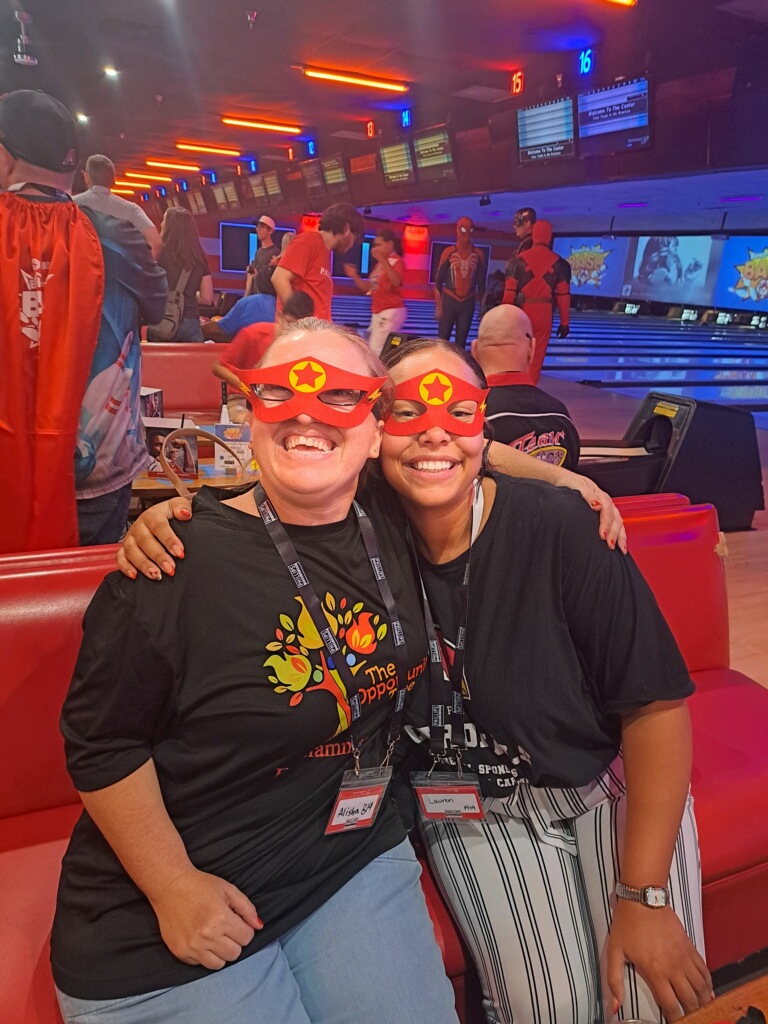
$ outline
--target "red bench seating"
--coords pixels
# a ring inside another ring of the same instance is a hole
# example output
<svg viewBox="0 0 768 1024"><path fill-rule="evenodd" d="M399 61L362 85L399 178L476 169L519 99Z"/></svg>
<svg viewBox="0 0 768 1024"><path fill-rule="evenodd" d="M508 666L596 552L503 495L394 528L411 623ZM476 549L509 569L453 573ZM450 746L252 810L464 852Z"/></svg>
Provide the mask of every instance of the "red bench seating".
<svg viewBox="0 0 768 1024"><path fill-rule="evenodd" d="M179 417L184 413L192 418L198 425L217 421L221 406L221 382L211 374L211 367L221 350L221 346L212 344L172 343L147 343L141 345L142 359L141 382L143 387L163 388L164 416L169 417Z"/></svg>
<svg viewBox="0 0 768 1024"><path fill-rule="evenodd" d="M730 669L727 596L716 512L712 506L662 506L654 511L623 509L631 551L649 583L674 634L698 689L689 702L694 732L694 762L692 779L702 858L704 922L708 964L713 970L768 947L768 747L768 691L740 672Z"/></svg>
<svg viewBox="0 0 768 1024"><path fill-rule="evenodd" d="M4 769L0 776L0 905L5 913L0 936L0 1020L20 1024L60 1024L48 961L48 940L61 857L80 807L65 770L58 719L79 644L83 611L103 575L114 567L112 547L0 557L0 647L8 653L0 686L0 748L4 754ZM712 507L643 503L625 511L631 548L669 620L699 689L690 702L695 741L693 786L700 832L704 885L705 931L710 965L716 969L768 945L768 842L768 760L764 740L768 714L768 692L728 666L727 610L716 514ZM444 905L426 868L423 885L463 1022L473 1024L481 1019L474 972L467 967L463 948Z"/></svg>

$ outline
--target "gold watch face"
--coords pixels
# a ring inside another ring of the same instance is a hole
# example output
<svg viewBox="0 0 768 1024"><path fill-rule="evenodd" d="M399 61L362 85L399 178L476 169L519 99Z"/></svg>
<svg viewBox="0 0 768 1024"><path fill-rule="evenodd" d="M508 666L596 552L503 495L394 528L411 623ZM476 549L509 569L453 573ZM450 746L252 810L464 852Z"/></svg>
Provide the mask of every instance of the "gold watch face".
<svg viewBox="0 0 768 1024"><path fill-rule="evenodd" d="M643 901L648 907L658 908L665 907L668 902L668 895L665 888L656 886L646 886L643 891Z"/></svg>

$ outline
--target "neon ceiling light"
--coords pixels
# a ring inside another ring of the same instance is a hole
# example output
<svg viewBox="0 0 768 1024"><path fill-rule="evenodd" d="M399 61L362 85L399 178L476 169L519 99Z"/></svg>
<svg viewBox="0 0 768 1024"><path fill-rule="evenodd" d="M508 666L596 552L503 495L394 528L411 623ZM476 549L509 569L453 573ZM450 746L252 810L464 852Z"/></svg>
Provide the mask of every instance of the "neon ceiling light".
<svg viewBox="0 0 768 1024"><path fill-rule="evenodd" d="M605 1L613 4L627 7L631 7L636 6L638 0L607 0Z"/></svg>
<svg viewBox="0 0 768 1024"><path fill-rule="evenodd" d="M144 182L148 177L153 181L172 183L173 179L169 176L156 174L147 170L141 172L125 171L123 177L135 179Z"/></svg>
<svg viewBox="0 0 768 1024"><path fill-rule="evenodd" d="M200 172L200 165L185 164L169 161L153 159L147 159L146 163L148 167L166 168L173 170L196 172Z"/></svg>
<svg viewBox="0 0 768 1024"><path fill-rule="evenodd" d="M291 134L296 135L301 134L302 129L297 126L280 124L261 120L245 118L228 115L222 115L221 119L224 124L232 126L236 126L259 130L270 131L285 134Z"/></svg>
<svg viewBox="0 0 768 1024"><path fill-rule="evenodd" d="M228 147L216 145L211 145L203 143L181 142L176 142L176 148L185 151L215 154L237 158L241 156L241 151Z"/></svg>
<svg viewBox="0 0 768 1024"><path fill-rule="evenodd" d="M133 196L139 187L128 188L124 188L119 187L110 189L112 192L120 195L124 195Z"/></svg>
<svg viewBox="0 0 768 1024"><path fill-rule="evenodd" d="M130 188L138 190L151 187L149 182L145 180L141 181L134 181L126 179L116 178L114 182L116 185Z"/></svg>
<svg viewBox="0 0 768 1024"><path fill-rule="evenodd" d="M301 70L306 77L356 86L404 94L409 91L409 86L404 83L338 70L301 65Z"/></svg>

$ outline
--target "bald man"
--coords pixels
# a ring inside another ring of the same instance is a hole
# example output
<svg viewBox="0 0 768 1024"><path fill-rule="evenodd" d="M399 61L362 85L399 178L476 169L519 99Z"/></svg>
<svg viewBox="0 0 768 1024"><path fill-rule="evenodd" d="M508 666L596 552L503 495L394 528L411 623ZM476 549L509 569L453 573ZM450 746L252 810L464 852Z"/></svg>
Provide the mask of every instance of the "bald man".
<svg viewBox="0 0 768 1024"><path fill-rule="evenodd" d="M554 465L573 470L577 467L580 448L579 436L565 405L536 386L530 375L530 368L535 352L536 343L530 319L521 308L509 305L500 305L488 311L481 320L478 337L472 344L471 351L486 375L490 390L486 417L493 427L495 440Z"/></svg>

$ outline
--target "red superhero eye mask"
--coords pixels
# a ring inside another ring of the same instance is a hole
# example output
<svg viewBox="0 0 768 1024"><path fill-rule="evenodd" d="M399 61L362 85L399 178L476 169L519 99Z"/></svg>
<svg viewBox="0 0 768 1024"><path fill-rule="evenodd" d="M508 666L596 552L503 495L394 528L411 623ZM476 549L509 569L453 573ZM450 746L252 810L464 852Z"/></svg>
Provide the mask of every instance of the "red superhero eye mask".
<svg viewBox="0 0 768 1024"><path fill-rule="evenodd" d="M387 378L358 375L341 368L309 357L292 362L250 370L228 367L241 381L241 389L251 402L254 416L261 421L271 423L288 421L302 414L309 415L318 422L337 427L359 426L372 411Z"/></svg>
<svg viewBox="0 0 768 1024"><path fill-rule="evenodd" d="M400 436L419 434L433 426L438 426L450 433L462 436L474 436L482 432L488 389L482 389L461 378L455 377L441 370L435 369L395 385L393 410L385 420L384 432Z"/></svg>

